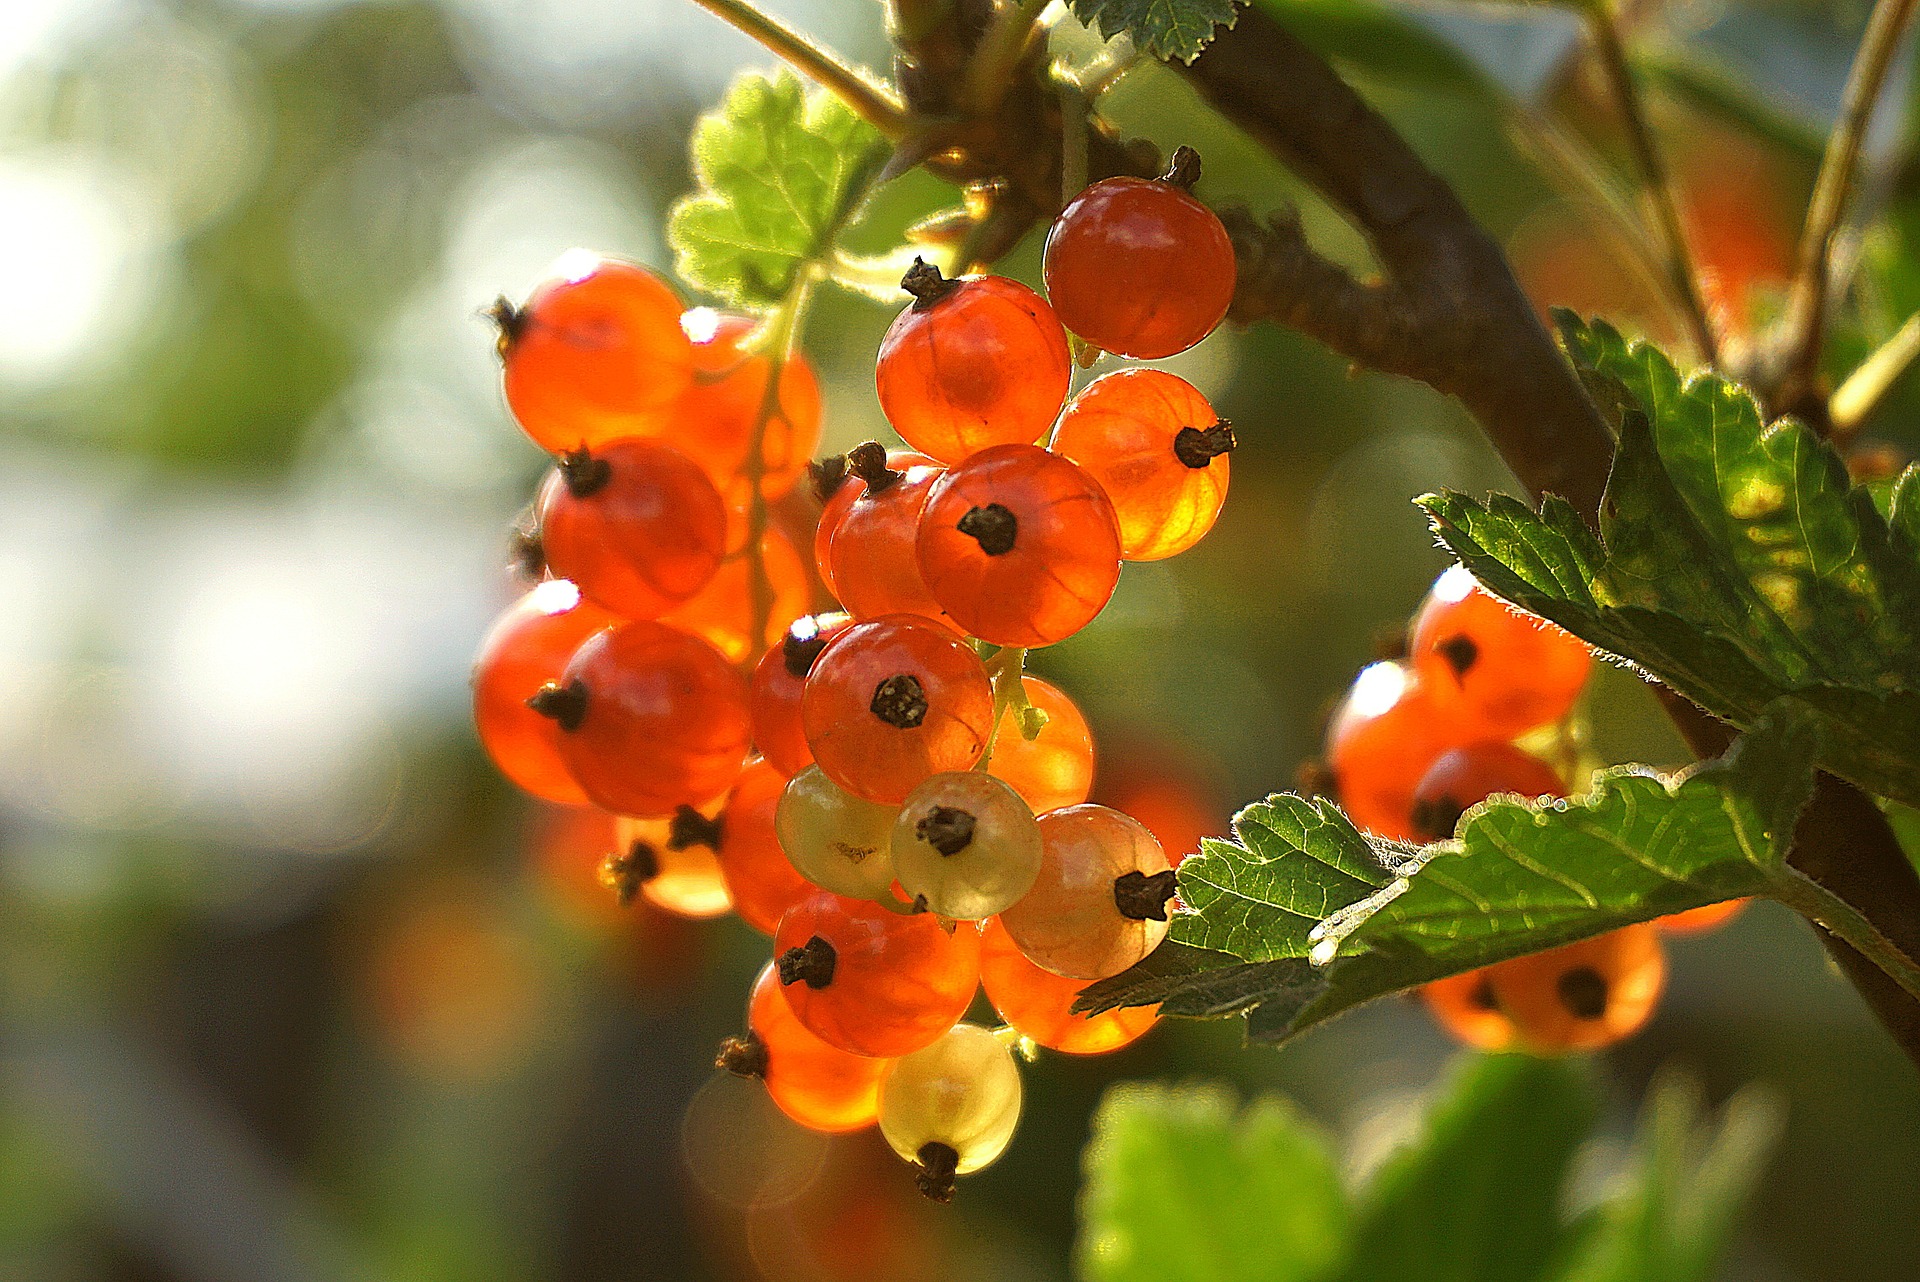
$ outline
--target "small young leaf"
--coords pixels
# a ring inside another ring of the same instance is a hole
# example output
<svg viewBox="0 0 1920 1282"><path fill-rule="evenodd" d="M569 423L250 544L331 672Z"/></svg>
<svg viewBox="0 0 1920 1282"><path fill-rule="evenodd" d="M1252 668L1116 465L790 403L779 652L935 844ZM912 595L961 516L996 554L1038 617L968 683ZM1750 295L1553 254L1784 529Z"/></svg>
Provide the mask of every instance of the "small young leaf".
<svg viewBox="0 0 1920 1282"><path fill-rule="evenodd" d="M1092 1282L1311 1282L1338 1264L1345 1242L1349 1210L1325 1139L1279 1098L1263 1098L1240 1110L1232 1093L1222 1088L1125 1085L1110 1089L1096 1114L1084 1162L1087 1177L1081 1199L1082 1232L1076 1247L1081 1276Z"/></svg>
<svg viewBox="0 0 1920 1282"><path fill-rule="evenodd" d="M1764 1088L1750 1086L1729 1100L1716 1124L1704 1117L1699 1088L1671 1077L1657 1081L1645 1107L1636 1143L1636 1160L1623 1191L1594 1211L1570 1263L1555 1277L1560 1282L1710 1282L1737 1220L1753 1192L1766 1159L1779 1136L1782 1120L1780 1102Z"/></svg>
<svg viewBox="0 0 1920 1282"><path fill-rule="evenodd" d="M1281 794L1246 808L1234 819L1236 841L1210 840L1178 869L1182 912L1174 916L1169 941L1131 970L1085 989L1075 1007L1088 1010L1161 1002L1163 1013L1206 1017L1246 1011L1251 1039L1278 1041L1375 997L1697 906L1799 886L1799 875L1783 863L1793 826L1810 793L1817 737L1806 712L1786 706L1769 713L1723 757L1671 778L1626 766L1601 773L1591 793L1575 802L1530 802L1495 796L1466 812L1455 840L1417 847L1360 834L1334 805Z"/></svg>
<svg viewBox="0 0 1920 1282"><path fill-rule="evenodd" d="M1084 25L1097 25L1102 38L1110 39L1124 31L1130 35L1137 49L1151 57L1192 62L1213 37L1217 27L1234 25L1236 0L1070 0L1074 14Z"/></svg>
<svg viewBox="0 0 1920 1282"><path fill-rule="evenodd" d="M886 155L880 134L824 89L807 93L794 73L783 70L771 77L749 72L734 82L720 107L700 119L690 144L698 189L677 203L669 217L667 236L676 253L676 272L685 282L743 308L762 309L777 303L804 264L824 257L863 192L867 179Z"/></svg>
<svg viewBox="0 0 1920 1282"><path fill-rule="evenodd" d="M1429 1113L1421 1140L1390 1158L1363 1193L1350 1266L1339 1282L1536 1282L1560 1250L1564 1230L1558 1208L1569 1163L1596 1117L1594 1095L1579 1071L1567 1062L1502 1055L1467 1057Z"/></svg>
<svg viewBox="0 0 1920 1282"><path fill-rule="evenodd" d="M1821 765L1877 793L1920 802L1920 470L1910 468L1896 485L1884 517L1866 490L1851 486L1839 457L1809 430L1790 419L1767 425L1747 390L1709 373L1683 379L1665 355L1598 322L1589 325L1562 314L1563 341L1577 368L1614 419L1621 438L1595 537L1565 504L1549 497L1537 515L1510 498L1475 501L1450 493L1422 499L1440 538L1490 590L1632 663L1723 719L1745 727L1780 697L1791 695L1819 715L1823 737Z"/></svg>

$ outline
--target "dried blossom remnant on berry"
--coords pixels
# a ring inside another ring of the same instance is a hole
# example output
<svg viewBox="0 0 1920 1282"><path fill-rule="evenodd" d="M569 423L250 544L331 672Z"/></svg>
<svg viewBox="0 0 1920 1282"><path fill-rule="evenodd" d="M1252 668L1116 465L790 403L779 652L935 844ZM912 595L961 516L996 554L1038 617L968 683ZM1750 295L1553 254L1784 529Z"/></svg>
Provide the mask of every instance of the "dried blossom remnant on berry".
<svg viewBox="0 0 1920 1282"><path fill-rule="evenodd" d="M779 956L776 962L777 975L782 985L789 986L795 983L804 983L811 989L818 990L827 987L833 980L837 963L837 955L831 943L816 933L803 945L790 948Z"/></svg>
<svg viewBox="0 0 1920 1282"><path fill-rule="evenodd" d="M933 1201L944 1204L950 1202L954 1195L959 1155L953 1147L938 1141L931 1141L921 1147L916 1156L919 1170L916 1176L916 1184L922 1194Z"/></svg>
<svg viewBox="0 0 1920 1282"><path fill-rule="evenodd" d="M824 504L837 492L849 474L847 455L842 454L811 461L808 465L808 471L815 497Z"/></svg>
<svg viewBox="0 0 1920 1282"><path fill-rule="evenodd" d="M848 471L866 483L866 496L876 496L889 490L905 478L905 472L889 467L887 460L887 451L876 441L867 441L856 447L845 456Z"/></svg>
<svg viewBox="0 0 1920 1282"><path fill-rule="evenodd" d="M1479 652L1477 645L1465 634L1448 637L1436 644L1435 649L1448 664L1457 679L1462 679L1478 660Z"/></svg>
<svg viewBox="0 0 1920 1282"><path fill-rule="evenodd" d="M998 503L991 503L970 508L956 523L957 531L974 538L988 556L1004 555L1013 549L1017 540L1018 520L1013 511Z"/></svg>
<svg viewBox="0 0 1920 1282"><path fill-rule="evenodd" d="M1181 428L1174 438L1173 451L1177 460L1190 469L1206 468L1216 457L1232 452L1237 446L1237 439L1230 421L1221 420L1209 428L1200 429L1189 426Z"/></svg>
<svg viewBox="0 0 1920 1282"><path fill-rule="evenodd" d="M588 689L582 680L576 678L563 685L557 682L549 682L526 700L526 705L538 714L554 720L563 731L572 732L578 730L586 715L589 700Z"/></svg>
<svg viewBox="0 0 1920 1282"><path fill-rule="evenodd" d="M899 729L914 729L924 722L929 706L921 681L910 672L889 676L877 684L870 705L871 712L884 723Z"/></svg>
<svg viewBox="0 0 1920 1282"><path fill-rule="evenodd" d="M527 323L526 313L516 306L502 294L486 311L485 315L495 323L498 331L496 347L499 358L504 362L523 333Z"/></svg>
<svg viewBox="0 0 1920 1282"><path fill-rule="evenodd" d="M742 1037L727 1037L721 1044L715 1059L715 1067L742 1077L765 1078L769 1064L769 1054L766 1044L756 1033L750 1031Z"/></svg>
<svg viewBox="0 0 1920 1282"><path fill-rule="evenodd" d="M1190 192L1201 177L1201 159L1197 149L1182 144L1173 152L1166 170L1160 177L1159 181Z"/></svg>
<svg viewBox="0 0 1920 1282"><path fill-rule="evenodd" d="M938 805L916 823L916 835L943 856L953 856L966 849L972 842L976 826L976 817L970 812L954 807Z"/></svg>
<svg viewBox="0 0 1920 1282"><path fill-rule="evenodd" d="M612 468L606 460L594 457L586 446L563 454L558 461L557 467L570 494L577 499L588 498L606 486L611 479Z"/></svg>
<svg viewBox="0 0 1920 1282"><path fill-rule="evenodd" d="M914 297L913 310L922 311L929 309L957 289L962 282L945 278L937 266L926 262L923 258L916 257L914 263L902 277L901 288Z"/></svg>
<svg viewBox="0 0 1920 1282"><path fill-rule="evenodd" d="M602 885L614 893L621 908L629 906L645 884L659 875L661 868L657 850L643 840L634 840L625 851L609 854L599 868L599 879Z"/></svg>
<svg viewBox="0 0 1920 1282"><path fill-rule="evenodd" d="M1556 983L1556 991L1564 1007L1577 1018L1584 1020L1598 1020L1605 1015L1610 994L1608 980L1591 966L1580 966L1569 970L1560 975Z"/></svg>
<svg viewBox="0 0 1920 1282"><path fill-rule="evenodd" d="M676 809L670 821L667 842L668 849L678 851L699 845L718 851L723 832L723 819L710 818L691 806L683 804Z"/></svg>
<svg viewBox="0 0 1920 1282"><path fill-rule="evenodd" d="M1114 896L1116 907L1122 916L1132 920L1168 921L1166 905L1177 891L1176 873L1168 869L1150 876L1137 870L1118 876L1114 882Z"/></svg>

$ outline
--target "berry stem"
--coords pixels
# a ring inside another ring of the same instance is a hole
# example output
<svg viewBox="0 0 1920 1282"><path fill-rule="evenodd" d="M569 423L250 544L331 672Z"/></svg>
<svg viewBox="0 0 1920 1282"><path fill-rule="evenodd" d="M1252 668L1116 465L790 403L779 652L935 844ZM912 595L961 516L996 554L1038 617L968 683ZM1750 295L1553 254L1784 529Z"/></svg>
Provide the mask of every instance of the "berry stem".
<svg viewBox="0 0 1920 1282"><path fill-rule="evenodd" d="M986 748L974 769L984 771L989 770L994 744L1004 717L1011 710L1021 714L1033 709L1025 690L1023 674L1026 651L1025 647L1002 647L985 663L991 682L994 704Z"/></svg>
<svg viewBox="0 0 1920 1282"><path fill-rule="evenodd" d="M771 520L764 490L766 471L765 441L767 428L780 409L780 391L786 367L797 346L815 269L805 264L796 273L791 287L764 322L758 339L767 356L767 380L758 409L743 470L750 488L746 553L748 559L751 612L750 643L744 665L750 672L766 648L766 636L772 615L775 594L765 560L764 541Z"/></svg>
<svg viewBox="0 0 1920 1282"><path fill-rule="evenodd" d="M745 0L695 0L700 5L837 95L845 104L891 140L898 141L913 130L911 114L887 91L825 48Z"/></svg>
<svg viewBox="0 0 1920 1282"><path fill-rule="evenodd" d="M963 109L978 115L987 115L1000 105L1010 86L1016 69L1031 45L1049 0L1019 0L1014 4L1001 10L986 31L968 64L958 100ZM1044 40L1046 35L1042 29L1039 39Z"/></svg>

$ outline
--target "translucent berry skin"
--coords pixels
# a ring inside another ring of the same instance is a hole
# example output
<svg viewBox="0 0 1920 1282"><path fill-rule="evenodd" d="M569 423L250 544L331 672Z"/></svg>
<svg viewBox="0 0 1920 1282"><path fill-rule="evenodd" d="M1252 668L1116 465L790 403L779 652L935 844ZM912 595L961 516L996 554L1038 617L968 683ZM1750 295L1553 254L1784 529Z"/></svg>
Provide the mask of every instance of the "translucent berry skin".
<svg viewBox="0 0 1920 1282"><path fill-rule="evenodd" d="M1741 913L1749 902L1745 899L1737 899L1707 905L1658 919L1653 923L1665 934L1683 936L1702 934L1719 929Z"/></svg>
<svg viewBox="0 0 1920 1282"><path fill-rule="evenodd" d="M887 1058L909 1054L933 1043L958 1021L973 997L979 974L979 931L962 923L949 934L932 914L902 915L869 901L849 899L822 890L787 912L774 939L776 959L819 938L833 950L832 978L818 988L803 978L781 985L788 1004L801 1023L829 1044L856 1054Z"/></svg>
<svg viewBox="0 0 1920 1282"><path fill-rule="evenodd" d="M778 643L790 625L809 611L811 588L805 565L789 537L777 527L771 527L762 538L762 557L774 596L765 635L757 645L753 634L753 601L751 568L748 558L740 554L723 561L710 582L696 596L663 618L665 622L705 639L733 663L744 663L760 650Z"/></svg>
<svg viewBox="0 0 1920 1282"><path fill-rule="evenodd" d="M764 404L770 361L765 353L743 353L742 345L756 329L754 319L696 308L682 316L682 327L691 340L695 379L674 405L670 420L670 442L700 463L731 506L741 507L752 500L752 485L745 474L754 431ZM772 498L788 493L802 474L819 442L822 412L819 383L804 355L795 350L783 365L778 401L762 435L762 496Z"/></svg>
<svg viewBox="0 0 1920 1282"><path fill-rule="evenodd" d="M1529 799L1565 797L1565 785L1558 773L1544 761L1506 741L1488 740L1445 751L1424 774L1414 791L1410 815L1414 833L1421 841L1437 841L1451 838L1464 811L1495 794L1506 793Z"/></svg>
<svg viewBox="0 0 1920 1282"><path fill-rule="evenodd" d="M752 989L747 1024L767 1051L762 1078L772 1100L790 1119L814 1131L839 1134L864 1129L878 1121L880 1083L892 1061L849 1053L824 1042L799 1022L782 996L774 964L763 967Z"/></svg>
<svg viewBox="0 0 1920 1282"><path fill-rule="evenodd" d="M1225 452L1206 457L1204 450L1186 455L1200 466L1191 466L1174 448L1184 428L1203 433L1220 421L1200 392L1175 375L1152 369L1129 369L1106 375L1088 386L1065 410L1051 443L1053 451L1079 464L1103 488L1113 504L1119 524L1123 558L1136 561L1162 560L1192 547L1213 527L1226 498L1231 464Z"/></svg>
<svg viewBox="0 0 1920 1282"><path fill-rule="evenodd" d="M708 840L675 841L671 819L621 817L616 820L614 854L632 856L636 843L647 847L643 857L652 863L653 874L639 883L639 894L651 905L682 918L707 919L726 915L735 905L715 848ZM724 812L721 803L711 802L698 808L705 819L712 820Z"/></svg>
<svg viewBox="0 0 1920 1282"><path fill-rule="evenodd" d="M619 622L615 617L584 599L574 585L564 580L549 580L533 587L498 618L480 645L472 671L475 725L482 745L501 772L522 789L545 800L576 806L589 805L588 796L570 773L562 752L560 727L527 707L526 701L549 682L559 679L572 655L590 636Z"/></svg>
<svg viewBox="0 0 1920 1282"><path fill-rule="evenodd" d="M1038 877L1042 860L1040 831L1030 808L1005 782L975 770L933 775L907 795L893 827L891 845L896 879L910 898L938 916L977 922L1003 910L1025 895Z"/></svg>
<svg viewBox="0 0 1920 1282"><path fill-rule="evenodd" d="M1034 965L1021 954L997 918L987 921L982 930L981 983L999 1016L1022 1035L1045 1047L1071 1054L1092 1055L1111 1052L1136 1040L1158 1021L1158 1006L1119 1008L1089 1017L1069 1010L1086 982L1059 976Z"/></svg>
<svg viewBox="0 0 1920 1282"><path fill-rule="evenodd" d="M571 250L556 265L556 275L536 287L525 303L504 321L501 346L505 395L515 417L534 442L556 454L653 431L674 401L692 385L694 361L692 346L680 325L682 302L667 284L637 265Z"/></svg>
<svg viewBox="0 0 1920 1282"><path fill-rule="evenodd" d="M1069 390L1072 366L1064 331L1046 301L1025 286L1003 277L985 276L953 280L951 289L931 304L913 303L900 313L881 342L877 359L877 387L882 409L897 432L913 448L950 465L992 445L1036 442L1051 426Z"/></svg>
<svg viewBox="0 0 1920 1282"><path fill-rule="evenodd" d="M1503 1051L1515 1043L1516 1031L1513 1022L1501 1009L1487 969L1480 969L1430 983L1420 988L1421 997L1436 1021L1459 1042L1474 1048L1489 1051Z"/></svg>
<svg viewBox="0 0 1920 1282"><path fill-rule="evenodd" d="M1017 1125L1022 1105L1022 1081L1010 1050L988 1028L960 1023L932 1045L893 1063L881 1081L879 1119L882 1134L899 1157L917 1163L921 1150L930 1143L946 1144L958 1156L956 1174L967 1174L991 1164L1006 1150Z"/></svg>
<svg viewBox="0 0 1920 1282"><path fill-rule="evenodd" d="M614 442L593 453L589 462L570 462L562 468L604 470L604 479L588 493L578 493L563 469L550 473L541 489L536 509L541 547L551 573L575 581L585 595L607 609L628 618L653 620L691 599L714 577L725 551L727 516L719 494L702 470L675 449L630 438Z"/></svg>
<svg viewBox="0 0 1920 1282"><path fill-rule="evenodd" d="M958 632L960 627L937 603L922 578L917 552L919 522L934 485L945 470L937 465L908 467L903 478L877 494L863 491L850 503L829 541L830 579L844 609L860 620L895 614L917 615Z"/></svg>
<svg viewBox="0 0 1920 1282"><path fill-rule="evenodd" d="M919 521L918 556L922 577L939 605L969 634L1002 646L1044 646L1070 637L1100 613L1117 585L1120 569L1120 534L1112 505L1098 484L1073 462L1034 445L1007 445L984 450L944 474L935 484ZM996 544L959 528L995 507L1012 516L1011 546Z"/></svg>
<svg viewBox="0 0 1920 1282"><path fill-rule="evenodd" d="M875 899L887 895L895 879L890 840L898 807L872 803L844 791L816 766L805 767L786 784L774 815L779 844L792 868L812 885L856 899Z"/></svg>
<svg viewBox="0 0 1920 1282"><path fill-rule="evenodd" d="M1036 814L1085 802L1091 794L1095 764L1095 752L1090 731L1082 713L1066 694L1042 678L1026 677L1022 682L1028 702L1047 716L1046 722L1033 740L1025 739L1017 716L1006 715L995 735L989 770L1016 790Z"/></svg>
<svg viewBox="0 0 1920 1282"><path fill-rule="evenodd" d="M649 817L670 815L680 804L698 806L722 795L740 775L751 739L745 679L709 644L662 624L635 620L595 635L575 653L560 682L585 691L585 709L574 729L562 729L561 742L565 762L590 799L616 814Z"/></svg>
<svg viewBox="0 0 1920 1282"><path fill-rule="evenodd" d="M1155 837L1133 818L1103 806L1089 804L1048 812L1037 819L1043 842L1041 871L1030 893L1000 914L1000 921L1021 953L1036 965L1055 974L1083 980L1101 979L1118 973L1151 952L1168 931L1166 920L1136 920L1122 915L1115 897L1115 879L1136 871L1149 878L1171 867Z"/></svg>
<svg viewBox="0 0 1920 1282"><path fill-rule="evenodd" d="M1160 359L1185 350L1207 336L1225 316L1235 289L1236 267L1233 246L1218 218L1194 197L1168 182L1116 176L1090 186L1064 208L1047 235L1043 272L1048 296L1066 329L1106 351L1141 359Z"/></svg>
<svg viewBox="0 0 1920 1282"><path fill-rule="evenodd" d="M780 643L769 648L756 665L750 686L754 743L774 770L789 777L813 763L812 753L806 742L800 714L805 678L823 646L852 622L848 615L836 612L801 617L790 624Z"/></svg>
<svg viewBox="0 0 1920 1282"><path fill-rule="evenodd" d="M1622 1041L1643 1027L1656 1008L1665 983L1666 963L1657 928L1644 922L1560 948L1498 964L1487 971L1499 1007L1514 1023L1517 1042L1528 1050L1547 1054L1596 1049Z"/></svg>
<svg viewBox="0 0 1920 1282"><path fill-rule="evenodd" d="M1404 664L1380 661L1363 669L1330 719L1326 739L1326 761L1336 780L1339 803L1356 825L1384 837L1409 841L1419 839L1412 820L1413 791L1437 758L1457 740L1422 684Z"/></svg>
<svg viewBox="0 0 1920 1282"><path fill-rule="evenodd" d="M890 616L854 625L837 636L816 661L802 699L802 721L818 767L845 790L872 802L898 806L915 786L934 773L969 769L981 756L992 731L993 699L989 677L975 652L951 632L913 616Z"/></svg>
<svg viewBox="0 0 1920 1282"><path fill-rule="evenodd" d="M1458 738L1511 738L1563 718L1576 702L1591 672L1592 656L1582 642L1546 621L1515 610L1480 587L1466 570L1456 566L1442 574L1414 619L1411 632L1411 660L1444 715L1456 725Z"/></svg>
<svg viewBox="0 0 1920 1282"><path fill-rule="evenodd" d="M776 831L776 810L788 781L764 759L749 763L729 796L720 818L721 832L717 863L736 912L747 924L766 935L773 935L786 911L815 891L813 886L796 871L783 852Z"/></svg>
<svg viewBox="0 0 1920 1282"><path fill-rule="evenodd" d="M826 499L815 529L814 554L817 572L828 590L838 595L831 562L831 540L853 505L865 492L866 484L862 478L848 473ZM922 466L937 466L936 460L914 451L888 451L886 461L889 469L903 471Z"/></svg>

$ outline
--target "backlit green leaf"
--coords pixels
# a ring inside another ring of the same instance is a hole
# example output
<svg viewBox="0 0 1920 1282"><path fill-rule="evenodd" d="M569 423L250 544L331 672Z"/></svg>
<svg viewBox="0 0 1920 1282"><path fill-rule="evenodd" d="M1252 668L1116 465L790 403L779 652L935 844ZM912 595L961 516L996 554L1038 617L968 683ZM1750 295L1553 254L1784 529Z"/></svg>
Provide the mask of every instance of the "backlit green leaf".
<svg viewBox="0 0 1920 1282"><path fill-rule="evenodd" d="M1131 36L1136 48L1151 57L1193 62L1221 25L1233 26L1236 0L1070 0L1073 13L1084 24L1097 27L1102 37L1110 39L1124 32Z"/></svg>

